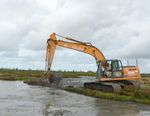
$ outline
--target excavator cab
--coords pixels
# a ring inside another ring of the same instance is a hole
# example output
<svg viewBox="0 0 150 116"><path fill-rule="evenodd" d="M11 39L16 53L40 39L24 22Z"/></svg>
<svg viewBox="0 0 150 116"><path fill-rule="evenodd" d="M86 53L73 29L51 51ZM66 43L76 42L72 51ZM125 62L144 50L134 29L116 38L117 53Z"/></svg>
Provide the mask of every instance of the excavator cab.
<svg viewBox="0 0 150 116"><path fill-rule="evenodd" d="M105 75L108 77L114 78L119 77L123 77L123 66L121 61L119 60L115 60L117 59L113 60L106 60L106 61L109 65L109 66L108 70L105 70L106 74L108 72L110 72L110 75Z"/></svg>
<svg viewBox="0 0 150 116"><path fill-rule="evenodd" d="M123 66L121 61L116 59L112 59L114 60L106 60L106 63L107 65L105 69L101 67L101 63L98 64L97 76L100 78L106 77L107 78L113 78L120 77L118 78L123 77Z"/></svg>

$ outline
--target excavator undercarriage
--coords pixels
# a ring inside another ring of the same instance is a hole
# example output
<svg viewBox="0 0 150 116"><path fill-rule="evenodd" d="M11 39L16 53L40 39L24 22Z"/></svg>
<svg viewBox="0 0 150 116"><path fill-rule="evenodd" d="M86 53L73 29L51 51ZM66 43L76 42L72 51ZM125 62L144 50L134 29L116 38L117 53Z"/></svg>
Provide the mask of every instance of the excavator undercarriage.
<svg viewBox="0 0 150 116"><path fill-rule="evenodd" d="M140 89L140 85L139 81L129 81L123 80L125 81L120 81L106 82L92 82L84 83L84 87L87 88L91 89L98 90L106 92L114 92L118 93L125 89L125 88L129 88L133 90L133 89L137 91Z"/></svg>

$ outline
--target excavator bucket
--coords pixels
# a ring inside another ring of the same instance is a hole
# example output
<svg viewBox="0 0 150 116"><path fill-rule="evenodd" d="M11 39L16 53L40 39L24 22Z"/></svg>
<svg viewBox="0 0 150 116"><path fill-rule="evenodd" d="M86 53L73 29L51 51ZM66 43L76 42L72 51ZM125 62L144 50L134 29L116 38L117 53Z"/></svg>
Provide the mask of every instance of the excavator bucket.
<svg viewBox="0 0 150 116"><path fill-rule="evenodd" d="M47 76L49 82L52 83L53 83L53 75L50 73L48 73Z"/></svg>

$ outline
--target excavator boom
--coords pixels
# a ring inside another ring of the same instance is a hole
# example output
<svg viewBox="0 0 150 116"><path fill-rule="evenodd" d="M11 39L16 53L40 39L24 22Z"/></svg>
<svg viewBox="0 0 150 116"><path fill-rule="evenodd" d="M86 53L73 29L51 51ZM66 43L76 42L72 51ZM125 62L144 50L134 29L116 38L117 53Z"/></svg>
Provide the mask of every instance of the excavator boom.
<svg viewBox="0 0 150 116"><path fill-rule="evenodd" d="M56 45L58 46L67 48L82 52L83 52L92 56L96 59L96 62L99 62L99 60L102 64L104 68L106 64L106 62L105 58L102 52L94 46L91 44L87 42L82 42L75 40L71 38L61 36L54 33L52 34L51 34L49 39L47 41L48 45L47 47L46 60L48 63L48 71L51 67L51 66L53 59L56 47ZM74 41L72 42L71 42L59 40L56 39L56 36L59 36L65 38L67 40Z"/></svg>

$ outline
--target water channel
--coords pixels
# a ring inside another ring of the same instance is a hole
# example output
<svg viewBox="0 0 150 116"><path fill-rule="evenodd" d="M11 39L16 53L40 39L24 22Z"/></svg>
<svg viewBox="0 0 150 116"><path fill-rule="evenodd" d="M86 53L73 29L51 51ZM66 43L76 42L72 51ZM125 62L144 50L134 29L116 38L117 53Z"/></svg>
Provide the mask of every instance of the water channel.
<svg viewBox="0 0 150 116"><path fill-rule="evenodd" d="M57 89L53 88L36 86L32 86L25 84L21 81L0 81L0 116L106 116L150 116L150 106L148 105L140 104L129 102L122 102L110 100L101 99L89 97L77 94L72 93Z"/></svg>

